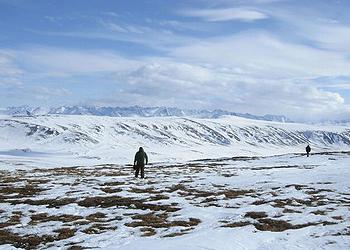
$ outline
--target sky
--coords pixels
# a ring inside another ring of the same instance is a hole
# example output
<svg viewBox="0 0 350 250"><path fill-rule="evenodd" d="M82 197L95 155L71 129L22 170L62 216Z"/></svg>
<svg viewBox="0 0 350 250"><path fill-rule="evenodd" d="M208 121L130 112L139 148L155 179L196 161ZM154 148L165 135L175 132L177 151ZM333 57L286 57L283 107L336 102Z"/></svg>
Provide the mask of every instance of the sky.
<svg viewBox="0 0 350 250"><path fill-rule="evenodd" d="M125 106L139 105L144 106L162 106L197 109L217 109L261 115L266 114L285 115L292 119L302 121L350 119L350 14L350 1L346 0L141 0L116 1L94 0L0 0L0 107L25 105L51 107L66 105Z"/></svg>

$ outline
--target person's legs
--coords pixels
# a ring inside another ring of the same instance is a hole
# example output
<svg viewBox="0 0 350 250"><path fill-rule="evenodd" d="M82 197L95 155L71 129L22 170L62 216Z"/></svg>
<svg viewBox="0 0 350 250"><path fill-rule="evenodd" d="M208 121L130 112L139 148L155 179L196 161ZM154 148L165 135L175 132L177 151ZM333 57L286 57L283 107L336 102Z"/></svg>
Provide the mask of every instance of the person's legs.
<svg viewBox="0 0 350 250"><path fill-rule="evenodd" d="M307 157L309 157L309 152L307 152Z"/></svg>
<svg viewBox="0 0 350 250"><path fill-rule="evenodd" d="M138 165L136 168L135 175L136 179L137 178L140 170L140 168Z"/></svg>
<svg viewBox="0 0 350 250"><path fill-rule="evenodd" d="M141 169L141 178L144 178L144 165L140 167Z"/></svg>

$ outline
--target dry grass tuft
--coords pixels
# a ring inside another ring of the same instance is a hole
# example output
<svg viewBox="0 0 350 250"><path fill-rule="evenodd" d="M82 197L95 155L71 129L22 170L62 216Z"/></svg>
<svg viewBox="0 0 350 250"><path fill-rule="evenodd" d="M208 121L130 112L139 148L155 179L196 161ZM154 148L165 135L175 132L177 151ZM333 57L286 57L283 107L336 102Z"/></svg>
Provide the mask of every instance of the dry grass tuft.
<svg viewBox="0 0 350 250"><path fill-rule="evenodd" d="M122 188L118 188L104 187L105 188L101 188L101 192L102 191L106 193L117 193L123 191L123 190Z"/></svg>
<svg viewBox="0 0 350 250"><path fill-rule="evenodd" d="M36 236L38 235L29 235L21 236L17 234L11 232L7 230L0 230L0 242L3 244L9 244L15 246L13 247L28 249L33 249L38 248L38 246L42 244L43 245L47 243L55 241L56 239L54 236L50 235Z"/></svg>
<svg viewBox="0 0 350 250"><path fill-rule="evenodd" d="M310 212L316 215L326 215L327 213L327 211L319 210L314 211Z"/></svg>
<svg viewBox="0 0 350 250"><path fill-rule="evenodd" d="M133 187L129 189L128 192L135 193L142 193L155 194L159 194L162 193L154 188L146 188L142 189Z"/></svg>
<svg viewBox="0 0 350 250"><path fill-rule="evenodd" d="M41 192L46 190L47 189L40 188L36 185L26 184L26 185L21 187L13 186L5 186L0 188L0 195L1 195L3 199L9 198L13 199L16 198L20 198L37 195L38 194ZM13 195L16 194L18 195Z"/></svg>
<svg viewBox="0 0 350 250"><path fill-rule="evenodd" d="M37 213L39 214L35 214L31 215L31 221L28 223L31 225L37 225L37 224L46 222L51 221L52 221L71 222L79 220L84 218L82 216L63 214L65 215L49 215L46 213Z"/></svg>
<svg viewBox="0 0 350 250"><path fill-rule="evenodd" d="M252 223L248 221L238 221L240 222L236 222L228 223L222 226L223 227L233 228L247 226L247 225L251 225Z"/></svg>
<svg viewBox="0 0 350 250"><path fill-rule="evenodd" d="M146 200L142 199L136 199L127 197L117 196L97 196L95 197L88 197L78 202L78 205L85 207L101 207L105 208L110 207L125 207L131 209L136 209L158 211L175 212L180 210L180 208L171 205L153 204L146 203Z"/></svg>
<svg viewBox="0 0 350 250"><path fill-rule="evenodd" d="M254 225L258 230L263 231L279 232L294 228L294 226L288 222L281 220L274 220L269 218L266 218L262 219L258 219L259 223L255 223Z"/></svg>
<svg viewBox="0 0 350 250"><path fill-rule="evenodd" d="M106 217L107 216L103 213L99 212L95 213L89 215L85 217L86 219L87 220L95 222L99 222L104 221L104 220Z"/></svg>
<svg viewBox="0 0 350 250"><path fill-rule="evenodd" d="M67 228L63 228L59 229L53 231L59 234L58 235L56 238L59 240L61 240L73 237L74 236L76 231L77 231L77 229Z"/></svg>
<svg viewBox="0 0 350 250"><path fill-rule="evenodd" d="M20 223L20 219L21 219L22 212L18 211L14 211L16 212L13 212L11 216L6 222L0 223L0 228L3 228L16 225Z"/></svg>
<svg viewBox="0 0 350 250"><path fill-rule="evenodd" d="M252 212L247 212L244 217L249 217L254 219L263 218L267 217L267 214L264 212L260 212L250 211Z"/></svg>
<svg viewBox="0 0 350 250"><path fill-rule="evenodd" d="M115 230L118 228L114 227L113 227L107 224L101 223L95 223L88 228L82 231L83 232L86 234L100 234L109 231Z"/></svg>
<svg viewBox="0 0 350 250"><path fill-rule="evenodd" d="M150 227L142 227L144 228L140 228L140 230L143 234L140 235L143 237L148 237L156 235L156 233L155 229L154 229Z"/></svg>
<svg viewBox="0 0 350 250"><path fill-rule="evenodd" d="M58 208L72 203L76 201L76 198L64 198L60 199L48 199L36 200L28 199L20 201L16 200L16 201L11 201L12 205L15 202L15 204L26 204L38 206L40 205L44 205L49 208Z"/></svg>
<svg viewBox="0 0 350 250"><path fill-rule="evenodd" d="M152 212L153 213L141 214L140 214L132 216L133 221L128 223L125 223L125 226L132 227L154 228L169 228L167 229L174 227L183 227L187 228L196 226L201 222L199 219L195 218L189 218L188 221L180 220L178 220L170 221L168 217L169 215L166 213L156 214Z"/></svg>

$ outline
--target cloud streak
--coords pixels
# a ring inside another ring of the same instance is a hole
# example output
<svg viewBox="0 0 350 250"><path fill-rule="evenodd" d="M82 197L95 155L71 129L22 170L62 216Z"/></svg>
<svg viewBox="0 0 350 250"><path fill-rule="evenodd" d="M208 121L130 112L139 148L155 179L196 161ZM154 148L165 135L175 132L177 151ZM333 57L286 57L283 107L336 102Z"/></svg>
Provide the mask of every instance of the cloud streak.
<svg viewBox="0 0 350 250"><path fill-rule="evenodd" d="M176 48L170 54L175 57L194 62L201 63L208 63L214 65L228 66L240 68L246 72L259 77L300 78L305 78L325 76L350 75L350 61L340 53L326 51L299 44L295 44L283 41L272 35L266 32L258 32L244 32L237 35L211 39L200 43Z"/></svg>
<svg viewBox="0 0 350 250"><path fill-rule="evenodd" d="M211 22L236 21L241 21L248 22L260 20L269 18L265 13L253 9L247 8L221 8L219 9L196 9L184 10L180 12L184 16L201 18L202 19Z"/></svg>

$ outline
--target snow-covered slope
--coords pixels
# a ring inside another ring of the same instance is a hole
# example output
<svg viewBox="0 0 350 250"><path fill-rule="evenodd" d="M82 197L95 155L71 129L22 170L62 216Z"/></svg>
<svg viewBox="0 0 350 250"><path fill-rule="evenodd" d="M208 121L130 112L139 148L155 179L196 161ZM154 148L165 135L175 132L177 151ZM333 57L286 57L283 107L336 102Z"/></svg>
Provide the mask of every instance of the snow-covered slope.
<svg viewBox="0 0 350 250"><path fill-rule="evenodd" d="M141 246L145 249L240 249L245 250L278 249L349 249L349 214L350 195L349 190L350 128L343 126L322 126L249 120L236 117L227 117L218 119L160 118L119 118L95 116L57 116L23 117L0 116L0 221L2 228L0 235L0 249L34 248L63 249L73 248L112 249L128 250L137 249ZM134 179L131 166L116 163L131 163L135 152L139 146L144 146L152 164L146 168L146 179ZM246 155L272 155L287 152L303 152L308 141L316 154L308 158L298 153L264 157L231 157ZM205 158L188 162L182 160ZM344 152L323 152L328 150Z"/></svg>
<svg viewBox="0 0 350 250"><path fill-rule="evenodd" d="M290 152L303 152L306 144L310 142L314 152L320 150L339 150L350 149L350 128L343 126L321 126L292 123L285 123L258 121L235 117L227 117L216 119L196 119L167 117L135 118L88 116L50 115L52 116L23 117L0 116L0 158L4 166L10 164L20 164L37 166L38 163L46 166L62 164L69 165L91 162L91 164L112 162L123 163L131 162L134 154L139 146L143 146L149 154L151 161L176 161L237 155L269 155Z"/></svg>

